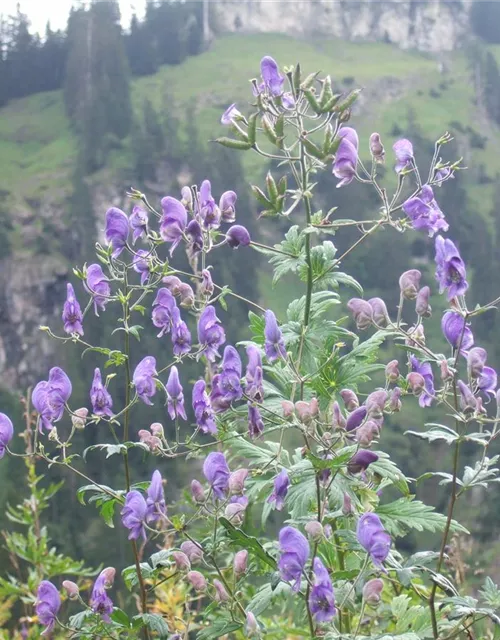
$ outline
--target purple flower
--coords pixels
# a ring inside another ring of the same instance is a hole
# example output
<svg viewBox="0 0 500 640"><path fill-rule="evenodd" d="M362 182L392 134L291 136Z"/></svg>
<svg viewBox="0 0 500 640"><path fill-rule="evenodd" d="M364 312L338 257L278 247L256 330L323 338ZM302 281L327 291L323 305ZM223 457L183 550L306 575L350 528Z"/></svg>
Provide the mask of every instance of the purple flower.
<svg viewBox="0 0 500 640"><path fill-rule="evenodd" d="M379 459L379 456L374 452L369 450L361 449L355 453L348 463L348 468L349 472L353 474L360 473L368 468L368 466Z"/></svg>
<svg viewBox="0 0 500 640"><path fill-rule="evenodd" d="M425 317L430 317L431 315L432 309L429 303L430 293L430 288L427 286L425 286L418 292L416 300L415 309L418 316Z"/></svg>
<svg viewBox="0 0 500 640"><path fill-rule="evenodd" d="M39 622L46 627L41 635L47 635L51 633L55 626L57 616L61 606L61 602L60 595L57 589L51 582L45 580L39 583L37 591L37 599L35 605L35 611Z"/></svg>
<svg viewBox="0 0 500 640"><path fill-rule="evenodd" d="M491 367L485 366L477 382L478 389L486 393L490 393L494 395L496 390L497 384L497 374L495 370Z"/></svg>
<svg viewBox="0 0 500 640"><path fill-rule="evenodd" d="M236 107L236 103L233 103L225 110L221 118L221 124L226 125L230 124L237 118L241 116L240 111Z"/></svg>
<svg viewBox="0 0 500 640"><path fill-rule="evenodd" d="M214 362L216 357L220 357L218 349L226 340L225 332L213 306L209 305L204 310L200 316L198 324L198 337L200 345L202 349L199 357L204 354L210 362Z"/></svg>
<svg viewBox="0 0 500 640"><path fill-rule="evenodd" d="M211 452L204 461L203 468L203 472L206 478L213 490L216 498L224 499L228 490L228 486L230 473L224 454L219 452Z"/></svg>
<svg viewBox="0 0 500 640"><path fill-rule="evenodd" d="M125 504L121 512L123 526L130 531L128 538L128 540L137 539L142 536L145 541L146 539L146 534L144 526L146 519L148 510L146 501L141 493L135 489L126 493Z"/></svg>
<svg viewBox="0 0 500 640"><path fill-rule="evenodd" d="M380 133L375 132L370 135L369 143L369 147L372 158L375 162L380 163L384 163L385 159L385 150L381 140Z"/></svg>
<svg viewBox="0 0 500 640"><path fill-rule="evenodd" d="M408 215L412 222L413 228L417 230L427 230L431 238L434 234L440 231L447 231L449 226L434 197L432 189L429 185L424 185L421 190L419 195L405 201L402 206L403 211Z"/></svg>
<svg viewBox="0 0 500 640"><path fill-rule="evenodd" d="M177 367L172 366L166 386L168 404L167 405L169 414L172 420L176 420L179 416L186 420L187 420L184 405L184 397L182 385L180 383Z"/></svg>
<svg viewBox="0 0 500 640"><path fill-rule="evenodd" d="M373 513L364 513L359 520L357 528L357 538L362 547L368 552L374 564L381 568L389 553L391 544L391 537L385 530L378 516Z"/></svg>
<svg viewBox="0 0 500 640"><path fill-rule="evenodd" d="M351 412L347 418L345 427L347 431L352 431L358 428L362 423L365 419L367 414L367 406L361 406L352 412Z"/></svg>
<svg viewBox="0 0 500 640"><path fill-rule="evenodd" d="M62 318L64 325L64 331L69 334L76 333L80 335L84 334L82 325L83 319L83 315L75 294L73 287L70 283L67 283L67 296L63 307Z"/></svg>
<svg viewBox="0 0 500 640"><path fill-rule="evenodd" d="M152 405L150 398L154 396L156 392L156 384L154 378L157 374L156 367L156 359L151 356L145 356L136 367L133 374L133 383L139 398L147 405Z"/></svg>
<svg viewBox="0 0 500 640"><path fill-rule="evenodd" d="M245 394L258 402L262 402L264 395L263 382L262 363L260 351L255 345L249 345L246 350L248 358L248 362L245 377L246 381Z"/></svg>
<svg viewBox="0 0 500 640"><path fill-rule="evenodd" d="M214 290L214 285L210 271L207 269L202 270L202 271L202 281L200 291L203 295L207 296L211 296Z"/></svg>
<svg viewBox="0 0 500 640"><path fill-rule="evenodd" d="M204 243L203 238L203 233L200 225L197 220L193 219L189 223L186 228L186 234L189 241L186 249L188 256L192 259L199 253L203 250Z"/></svg>
<svg viewBox="0 0 500 640"><path fill-rule="evenodd" d="M234 225L229 228L226 234L226 240L228 244L231 248L236 249L241 246L249 246L251 242L250 235L248 231L244 226L238 225Z"/></svg>
<svg viewBox="0 0 500 640"><path fill-rule="evenodd" d="M237 194L233 191L230 190L223 193L219 201L219 208L221 212L222 221L226 223L233 223L236 217L235 214L235 205L237 198Z"/></svg>
<svg viewBox="0 0 500 640"><path fill-rule="evenodd" d="M450 167L445 167L438 169L435 173L434 178L434 182L438 187L442 186L442 183L450 179L454 178L453 171Z"/></svg>
<svg viewBox="0 0 500 640"><path fill-rule="evenodd" d="M100 265L96 264L91 264L86 271L86 287L93 298L95 314L98 316L98 309L104 311L107 303L108 303L111 292L108 278L104 274Z"/></svg>
<svg viewBox="0 0 500 640"><path fill-rule="evenodd" d="M331 580L328 572L320 559L316 557L313 563L314 580L309 599L309 605L310 611L317 623L324 623L328 622L334 617L336 613L334 592Z"/></svg>
<svg viewBox="0 0 500 640"><path fill-rule="evenodd" d="M172 325L172 332L173 352L175 356L179 357L188 353L191 349L191 334L185 322L181 318L179 309L175 306L172 311L171 319Z"/></svg>
<svg viewBox="0 0 500 640"><path fill-rule="evenodd" d="M8 416L0 411L0 459L3 458L7 447L13 437L14 431L12 422Z"/></svg>
<svg viewBox="0 0 500 640"><path fill-rule="evenodd" d="M129 221L130 228L132 229L133 235L133 244L142 236L147 237L148 217L147 212L135 205L130 216Z"/></svg>
<svg viewBox="0 0 500 640"><path fill-rule="evenodd" d="M96 368L94 372L94 376L90 392L90 397L94 415L101 416L113 416L112 407L112 400L111 396L103 384L100 369Z"/></svg>
<svg viewBox="0 0 500 640"><path fill-rule="evenodd" d="M168 242L172 242L170 253L171 255L180 242L187 224L187 212L183 204L178 200L172 197L168 196L161 199L161 204L163 215L160 224L160 234L163 239Z"/></svg>
<svg viewBox="0 0 500 640"><path fill-rule="evenodd" d="M474 345L474 338L471 329L465 324L465 320L463 316L456 312L448 311L442 316L441 327L444 336L454 350L460 346L461 353L467 352Z"/></svg>
<svg viewBox="0 0 500 640"><path fill-rule="evenodd" d="M162 516L166 514L166 509L162 478L161 473L157 470L155 470L152 476L151 482L147 492L146 504L147 508L146 515L146 522L153 523L161 519Z"/></svg>
<svg viewBox="0 0 500 640"><path fill-rule="evenodd" d="M348 301L347 305L348 309L352 312L354 320L358 329L363 330L371 326L373 319L373 309L368 301L358 298L353 298Z"/></svg>
<svg viewBox="0 0 500 640"><path fill-rule="evenodd" d="M265 341L264 348L266 356L269 362L272 362L281 357L286 359L286 350L284 341L282 335L282 333L278 326L275 314L270 310L266 310L265 315L265 327L264 331L265 337Z"/></svg>
<svg viewBox="0 0 500 640"><path fill-rule="evenodd" d="M141 286L145 284L149 278L150 274L150 266L148 258L151 254L151 252L147 250L139 249L134 257L132 264L134 271L141 275L141 280L140 278Z"/></svg>
<svg viewBox="0 0 500 640"><path fill-rule="evenodd" d="M299 591L302 573L309 556L310 550L308 542L305 536L295 528L288 526L280 530L279 538L280 556L278 566L281 578L286 581L296 581L291 589L295 592Z"/></svg>
<svg viewBox="0 0 500 640"><path fill-rule="evenodd" d="M396 156L397 163L394 170L398 173L411 166L414 157L413 146L409 140L405 139L401 139L393 145L393 150Z"/></svg>
<svg viewBox="0 0 500 640"><path fill-rule="evenodd" d="M118 208L112 207L106 213L105 237L107 242L112 246L112 257L117 258L126 246L129 230L129 222L126 214Z"/></svg>
<svg viewBox="0 0 500 640"><path fill-rule="evenodd" d="M358 158L358 154L359 140L356 131L350 127L342 127L338 134L341 139L339 146L336 153L332 171L334 176L341 180L336 186L338 188L351 183L355 177Z"/></svg>
<svg viewBox="0 0 500 640"><path fill-rule="evenodd" d="M405 272L400 276L399 281L400 290L403 297L408 300L412 300L416 299L418 292L420 288L421 272L416 269L412 269Z"/></svg>
<svg viewBox="0 0 500 640"><path fill-rule="evenodd" d="M420 362L414 355L410 355L410 361L411 371L419 374L424 378L425 388L419 396L419 405L422 407L429 407L432 403L435 394L434 383L434 379L430 362Z"/></svg>
<svg viewBox="0 0 500 640"><path fill-rule="evenodd" d="M294 108L296 103L294 98L291 92L287 92L282 95L282 105L285 109L290 110Z"/></svg>
<svg viewBox="0 0 500 640"><path fill-rule="evenodd" d="M486 364L487 356L486 350L480 347L474 347L468 352L467 357L467 365L469 377L476 379L480 377Z"/></svg>
<svg viewBox="0 0 500 640"><path fill-rule="evenodd" d="M248 402L248 420L249 438L258 438L263 432L264 428L264 424L258 407Z"/></svg>
<svg viewBox="0 0 500 640"><path fill-rule="evenodd" d="M216 229L220 226L221 216L221 212L214 199L211 193L211 184L209 180L204 180L201 185L199 192L199 215L205 227L209 229L211 228Z"/></svg>
<svg viewBox="0 0 500 640"><path fill-rule="evenodd" d="M109 572L109 568L102 571L97 578L94 584L89 603L93 612L99 614L105 622L111 622L110 616L113 612L113 603L111 599L107 594L106 590L110 585L107 578Z"/></svg>
<svg viewBox="0 0 500 640"><path fill-rule="evenodd" d="M42 427L49 431L53 428L52 422L56 422L61 419L64 412L64 406L67 402L72 392L72 387L70 379L64 371L59 367L55 367L50 370L48 381L41 381L35 387L32 394L32 402L41 419L40 424L40 431L42 431Z"/></svg>
<svg viewBox="0 0 500 640"><path fill-rule="evenodd" d="M468 288L468 284L466 280L466 274L465 265L454 243L449 239L445 239L439 235L435 239L436 255L436 280L438 281L441 293L448 288L448 300L460 295L464 295Z"/></svg>
<svg viewBox="0 0 500 640"><path fill-rule="evenodd" d="M287 495L290 484L290 480L286 469L283 469L276 477L274 481L274 487L273 491L267 500L268 503L273 504L276 510L281 511L284 507L286 495Z"/></svg>
<svg viewBox="0 0 500 640"><path fill-rule="evenodd" d="M195 416L196 423L198 427L204 433L209 433L214 435L217 433L217 429L214 417L214 413L207 393L206 392L206 385L204 380L199 380L193 385L192 398L192 404Z"/></svg>
<svg viewBox="0 0 500 640"><path fill-rule="evenodd" d="M466 412L466 413L475 411L477 406L477 401L474 395L469 386L459 379L457 383L459 389L460 395L460 404L462 411Z"/></svg>
<svg viewBox="0 0 500 640"><path fill-rule="evenodd" d="M164 334L169 332L172 325L172 315L174 310L177 306L175 299L171 292L166 288L159 289L155 300L153 304L152 320L154 325L161 330L157 337L162 337Z"/></svg>
<svg viewBox="0 0 500 640"><path fill-rule="evenodd" d="M274 96L280 96L283 92L284 77L279 72L278 66L275 60L270 56L266 56L262 58L260 65L262 79L264 87Z"/></svg>
<svg viewBox="0 0 500 640"><path fill-rule="evenodd" d="M214 376L212 382L212 388L210 398L211 404L216 412L222 412L227 410L231 405L231 403L241 399L243 392L240 381L242 373L242 365L240 357L238 353L234 347L229 345L225 347L221 372Z"/></svg>

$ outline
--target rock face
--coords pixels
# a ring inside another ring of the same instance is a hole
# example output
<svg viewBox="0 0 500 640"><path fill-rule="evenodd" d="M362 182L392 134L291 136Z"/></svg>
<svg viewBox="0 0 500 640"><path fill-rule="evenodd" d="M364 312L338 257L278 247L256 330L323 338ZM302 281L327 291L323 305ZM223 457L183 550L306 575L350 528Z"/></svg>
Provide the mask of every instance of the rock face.
<svg viewBox="0 0 500 640"><path fill-rule="evenodd" d="M259 0L220 0L210 4L211 22L217 32L250 32L285 33L291 35L311 36L315 35L340 37L352 40L387 41L405 49L412 48L430 52L450 51L460 46L469 31L470 0Z"/></svg>

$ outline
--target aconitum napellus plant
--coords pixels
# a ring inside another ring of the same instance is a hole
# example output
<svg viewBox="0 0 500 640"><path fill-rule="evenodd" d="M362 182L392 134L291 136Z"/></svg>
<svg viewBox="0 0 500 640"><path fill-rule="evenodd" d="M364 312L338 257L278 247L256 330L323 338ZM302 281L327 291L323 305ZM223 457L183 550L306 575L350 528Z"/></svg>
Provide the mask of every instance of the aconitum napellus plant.
<svg viewBox="0 0 500 640"><path fill-rule="evenodd" d="M59 341L95 351L94 378L83 381L89 390L86 408L72 405L72 382L61 366L50 369L31 394L38 425L27 454L74 475L84 493L130 550L131 565L104 569L88 595L58 573L32 578L33 625L64 637L152 638L314 638L399 638L407 640L491 637L500 595L492 583L475 598L463 592L446 560L452 534L468 532L455 520L455 506L465 492L498 480L497 458L488 451L498 432L500 396L495 369L487 365L488 354L474 339L474 319L500 300L472 309L468 306L468 263L455 240L439 188L462 168L441 156L451 138L447 133L437 140L431 164L422 171L410 140L385 140L375 131L367 140L360 136L351 110L360 91L337 92L330 78L304 74L300 66L282 67L270 56L263 57L247 106L231 104L220 117L224 134L215 142L238 153L253 153L276 162L263 187L250 187L268 236L276 219L289 226L283 240L271 247L250 236L230 183L224 193L214 193L209 176L199 185L183 185L154 206L142 192L130 190L131 214L113 207L102 215L106 245L96 244L97 261L74 270L81 284L68 284L60 328L42 328ZM292 302L285 315L247 299L250 328L241 344L224 327L224 310L235 294L214 276L213 258L224 245L237 252L259 251L273 266L275 284L285 273L305 283L305 294ZM423 425L407 436L444 443L452 449L453 467L435 472L449 495L444 515L414 498L415 485L380 447L387 419L406 403L413 403ZM365 296L361 284L342 271L346 257L383 229L397 241L401 233L418 234L434 259L435 282L414 268L393 276L400 304L390 309L381 298ZM332 187L348 191L354 181L374 190L381 201L379 212L371 221L350 219L356 212L321 211L315 204L316 173L327 172ZM95 427L97 455L122 454L123 485L104 488L85 469L85 458L67 454L76 431ZM89 314L116 318L123 347L113 350L83 341ZM408 558L398 541L412 530L437 532L442 542ZM446 354L436 352L425 338L425 324L439 295ZM173 459L189 463L193 480L180 499L165 482ZM164 406L164 423L132 424L129 411L136 404ZM0 458L9 454L16 425L0 412ZM154 473L146 479L127 454L136 448L154 461ZM159 590L181 589L175 616L158 605ZM339 255L332 241L348 225L359 232L352 246ZM478 461L463 470L459 452L465 442L479 450ZM429 407L443 406L447 424L426 424ZM385 362L380 347L383 341L397 344L399 357ZM121 609L110 592L113 584L132 593ZM141 352L143 331L158 337L154 353ZM379 169L385 163L394 191L380 181ZM333 320L332 306L345 305L344 321ZM339 295L340 283L354 288L347 302ZM180 253L188 255L188 271L175 266ZM185 371L185 362L198 369L195 379ZM380 369L379 385L370 379Z"/></svg>

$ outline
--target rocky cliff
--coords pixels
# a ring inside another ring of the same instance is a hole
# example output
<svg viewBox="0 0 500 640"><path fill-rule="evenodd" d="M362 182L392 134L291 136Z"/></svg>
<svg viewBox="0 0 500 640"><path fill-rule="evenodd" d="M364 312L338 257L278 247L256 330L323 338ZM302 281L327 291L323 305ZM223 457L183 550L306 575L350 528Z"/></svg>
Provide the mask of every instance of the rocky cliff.
<svg viewBox="0 0 500 640"><path fill-rule="evenodd" d="M219 0L210 5L212 23L216 32L244 32L283 33L302 36L327 35L355 40L370 40L391 42L402 48L433 52L450 51L461 45L469 30L469 16L472 0L258 0Z"/></svg>

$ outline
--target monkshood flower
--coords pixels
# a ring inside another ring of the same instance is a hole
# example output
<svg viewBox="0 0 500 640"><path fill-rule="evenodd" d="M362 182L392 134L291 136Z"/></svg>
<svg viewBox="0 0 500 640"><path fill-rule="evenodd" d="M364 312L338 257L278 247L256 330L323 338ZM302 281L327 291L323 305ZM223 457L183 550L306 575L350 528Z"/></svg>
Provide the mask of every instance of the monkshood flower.
<svg viewBox="0 0 500 640"><path fill-rule="evenodd" d="M187 207L189 211L192 211L193 200L193 196L191 188L188 186L184 186L181 190L181 197L182 197L181 201L183 205Z"/></svg>
<svg viewBox="0 0 500 640"><path fill-rule="evenodd" d="M429 303L430 293L430 288L427 286L425 286L418 292L416 300L415 309L418 316L425 317L430 317L431 315L432 309Z"/></svg>
<svg viewBox="0 0 500 640"><path fill-rule="evenodd" d="M357 527L357 538L362 547L368 552L374 564L381 568L389 553L391 544L391 538L384 528L378 516L373 513L365 513L359 520Z"/></svg>
<svg viewBox="0 0 500 640"><path fill-rule="evenodd" d="M12 422L8 416L0 411L0 459L4 457L6 449L13 437L14 431Z"/></svg>
<svg viewBox="0 0 500 640"><path fill-rule="evenodd" d="M429 407L432 403L435 394L434 383L434 379L430 362L420 362L414 355L410 355L410 364L412 372L420 374L424 380L425 388L419 396L419 405L422 407Z"/></svg>
<svg viewBox="0 0 500 640"><path fill-rule="evenodd" d="M50 581L44 580L39 585L37 591L37 599L35 605L35 611L39 622L46 627L41 635L45 636L51 634L55 626L57 616L61 606L61 600L60 595L56 587Z"/></svg>
<svg viewBox="0 0 500 640"><path fill-rule="evenodd" d="M265 341L264 348L266 356L269 362L273 362L281 357L286 359L286 350L285 345L281 331L278 326L275 314L270 310L266 310L265 315L265 330L264 328Z"/></svg>
<svg viewBox="0 0 500 640"><path fill-rule="evenodd" d="M146 535L144 525L148 511L146 500L138 490L133 490L126 493L125 504L121 512L123 526L130 531L128 538L130 540L142 537L145 541Z"/></svg>
<svg viewBox="0 0 500 640"><path fill-rule="evenodd" d="M264 425L259 408L248 401L248 426L249 436L251 439L260 437L264 430Z"/></svg>
<svg viewBox="0 0 500 640"><path fill-rule="evenodd" d="M348 301L347 306L353 315L356 326L360 331L366 329L372 324L373 318L373 310L369 302L359 298L353 298Z"/></svg>
<svg viewBox="0 0 500 640"><path fill-rule="evenodd" d="M370 450L364 449L357 451L351 459L348 464L348 469L350 473L355 474L360 473L366 470L370 464L377 461L379 457L376 453Z"/></svg>
<svg viewBox="0 0 500 640"><path fill-rule="evenodd" d="M246 573L248 564L248 550L244 549L237 552L234 557L233 564L233 569L236 577L240 577L242 575Z"/></svg>
<svg viewBox="0 0 500 640"><path fill-rule="evenodd" d="M49 376L48 381L41 381L35 387L32 394L32 402L35 409L40 415L40 431L42 431L42 427L49 431L53 428L53 422L60 420L64 412L64 406L67 402L72 392L72 387L70 379L64 371L58 367L54 367L49 372Z"/></svg>
<svg viewBox="0 0 500 640"><path fill-rule="evenodd" d="M369 146L370 152L374 161L378 163L384 163L385 159L385 150L383 145L381 141L380 133L375 132L371 134L369 141Z"/></svg>
<svg viewBox="0 0 500 640"><path fill-rule="evenodd" d="M403 170L412 166L412 162L414 157L413 145L409 140L405 139L401 139L393 145L393 150L396 156L397 163L394 170L398 173L402 172Z"/></svg>
<svg viewBox="0 0 500 640"><path fill-rule="evenodd" d="M210 272L207 268L202 271L202 280L200 288L200 293L205 296L209 297L213 294L214 290L214 284Z"/></svg>
<svg viewBox="0 0 500 640"><path fill-rule="evenodd" d="M449 226L434 197L432 188L428 185L424 185L418 195L405 201L402 206L403 211L407 214L411 221L414 229L427 231L431 238L439 231L447 231Z"/></svg>
<svg viewBox="0 0 500 640"><path fill-rule="evenodd" d="M136 367L133 374L133 383L139 398L147 405L152 405L150 398L154 396L156 392L156 383L154 378L157 374L156 367L156 359L151 356L145 356Z"/></svg>
<svg viewBox="0 0 500 640"><path fill-rule="evenodd" d="M94 584L89 603L93 612L100 615L104 622L110 622L111 620L110 616L113 612L113 602L105 590L111 587L114 576L114 569L108 568L102 571L97 578ZM110 570L111 569L113 578L109 580Z"/></svg>
<svg viewBox="0 0 500 640"><path fill-rule="evenodd" d="M215 589L215 601L220 602L229 602L230 598L229 594L221 581L216 579L212 582Z"/></svg>
<svg viewBox="0 0 500 640"><path fill-rule="evenodd" d="M465 265L454 243L449 239L445 239L438 234L435 241L436 255L435 259L436 263L436 279L439 284L439 290L442 294L446 288L448 291L447 295L449 300L457 296L464 295L468 288L468 284L466 280L466 272Z"/></svg>
<svg viewBox="0 0 500 640"><path fill-rule="evenodd" d="M299 531L291 526L288 526L281 529L279 536L279 543L280 557L278 563L278 567L282 580L287 581L295 581L292 587L293 592L298 592L300 588L301 577L310 553L309 545L305 536Z"/></svg>
<svg viewBox="0 0 500 640"><path fill-rule="evenodd" d="M170 256L180 242L186 228L187 220L187 212L183 204L178 200L168 195L161 200L161 204L163 215L160 222L160 234L163 240L172 243L170 250Z"/></svg>
<svg viewBox="0 0 500 640"><path fill-rule="evenodd" d="M198 358L204 355L210 362L214 362L216 357L220 357L218 349L226 340L225 332L221 323L216 314L215 307L209 305L204 310L200 316L198 323L198 337L201 348Z"/></svg>
<svg viewBox="0 0 500 640"><path fill-rule="evenodd" d="M460 404L462 411L467 413L475 411L477 406L477 401L474 395L469 386L459 379L457 383L459 389L460 395Z"/></svg>
<svg viewBox="0 0 500 640"><path fill-rule="evenodd" d="M70 283L67 283L67 296L63 307L62 318L64 325L64 331L69 334L76 333L80 335L84 334L82 323L83 321L83 315L73 287Z"/></svg>
<svg viewBox="0 0 500 640"><path fill-rule="evenodd" d="M463 353L467 352L474 345L474 338L471 330L466 324L464 317L456 312L448 311L442 316L441 327L444 336L453 349L457 349L460 345L460 352Z"/></svg>
<svg viewBox="0 0 500 640"><path fill-rule="evenodd" d="M491 367L485 366L480 377L477 382L477 386L480 391L494 395L496 391L497 385L497 374L495 370Z"/></svg>
<svg viewBox="0 0 500 640"><path fill-rule="evenodd" d="M66 580L62 582L62 586L65 590L70 600L75 600L78 598L79 594L79 588L77 584L71 581L67 580Z"/></svg>
<svg viewBox="0 0 500 640"><path fill-rule="evenodd" d="M385 302L380 298L376 297L368 300L368 304L372 307L372 314L373 322L379 327L385 327L389 324L390 320Z"/></svg>
<svg viewBox="0 0 500 640"><path fill-rule="evenodd" d="M348 432L352 431L360 426L365 419L367 415L367 407L363 405L351 412L348 417L346 421L345 427Z"/></svg>
<svg viewBox="0 0 500 640"><path fill-rule="evenodd" d="M210 394L210 401L214 410L218 413L223 411L227 411L233 402L235 402L243 396L243 390L240 383L241 375L241 359L234 347L228 346L224 350L224 356L222 360L222 367L221 372L216 374L213 378L212 383L212 390Z"/></svg>
<svg viewBox="0 0 500 640"><path fill-rule="evenodd" d="M205 227L209 229L211 228L216 229L220 226L221 218L221 212L214 199L211 193L211 184L209 180L204 180L201 185L199 192L199 206L198 213Z"/></svg>
<svg viewBox="0 0 500 640"><path fill-rule="evenodd" d="M316 557L313 563L313 571L314 575L313 584L309 598L309 607L314 619L317 623L325 623L330 621L336 614L335 601L333 586L328 572L320 559Z"/></svg>
<svg viewBox="0 0 500 640"><path fill-rule="evenodd" d="M358 154L359 140L356 131L350 127L342 127L338 134L341 139L339 146L335 155L332 172L340 181L336 186L338 188L350 184L353 180L356 174L356 170L358 159Z"/></svg>
<svg viewBox="0 0 500 640"><path fill-rule="evenodd" d="M231 248L236 249L241 246L245 247L250 245L251 241L250 235L248 231L244 226L238 225L234 225L230 227L226 234L226 239L227 243Z"/></svg>
<svg viewBox="0 0 500 640"><path fill-rule="evenodd" d="M107 302L108 304L111 292L108 278L104 274L100 265L96 264L91 264L86 271L86 288L93 298L95 315L99 316L98 309L104 312Z"/></svg>
<svg viewBox="0 0 500 640"><path fill-rule="evenodd" d="M245 482L250 470L243 468L235 471L231 473L229 479L228 484L229 490L232 495L236 495L243 494Z"/></svg>
<svg viewBox="0 0 500 640"><path fill-rule="evenodd" d="M236 103L233 103L226 109L221 117L221 124L225 125L229 125L235 120L243 116L241 113L236 107Z"/></svg>
<svg viewBox="0 0 500 640"><path fill-rule="evenodd" d="M273 96L280 96L283 92L284 77L279 72L279 68L275 60L271 56L266 56L262 58L260 65L261 74L263 82L259 86L259 92L266 90Z"/></svg>
<svg viewBox="0 0 500 640"><path fill-rule="evenodd" d="M384 584L380 578L377 578L370 580L364 585L362 593L363 594L363 598L368 604L372 605L376 605L380 602Z"/></svg>
<svg viewBox="0 0 500 640"><path fill-rule="evenodd" d="M90 397L94 415L102 416L113 416L112 407L113 402L111 396L102 382L102 376L99 368L96 368L94 372L94 376L90 392Z"/></svg>
<svg viewBox="0 0 500 640"><path fill-rule="evenodd" d="M174 297L168 288L160 288L154 301L153 304L152 320L155 327L161 328L161 330L157 337L161 337L170 331L172 324L172 318L173 310L178 307Z"/></svg>
<svg viewBox="0 0 500 640"><path fill-rule="evenodd" d="M172 332L173 354L178 357L190 352L191 348L191 334L186 324L182 319L178 307L174 307L171 314Z"/></svg>
<svg viewBox="0 0 500 640"><path fill-rule="evenodd" d="M176 366L172 366L166 386L167 396L167 404L168 412L172 420L176 420L179 416L186 420L187 420L184 404L184 398L183 389L179 379L178 371Z"/></svg>
<svg viewBox="0 0 500 640"><path fill-rule="evenodd" d="M237 199L237 195L234 191L230 190L223 193L220 198L219 203L219 208L221 212L222 222L228 223L232 223L236 220L235 209L235 204Z"/></svg>
<svg viewBox="0 0 500 640"><path fill-rule="evenodd" d="M159 471L155 470L152 476L152 479L149 487L147 491L146 502L147 509L146 514L146 522L153 523L161 519L166 513L165 497L163 488L162 477Z"/></svg>
<svg viewBox="0 0 500 640"><path fill-rule="evenodd" d="M123 211L115 207L111 207L106 213L105 233L106 241L112 246L112 257L117 258L121 253L125 247L127 242L129 230L129 221L127 216Z"/></svg>
<svg viewBox="0 0 500 640"><path fill-rule="evenodd" d="M353 411L359 407L359 400L356 394L352 390L348 389L344 389L340 391L340 394L344 403L345 407L347 411Z"/></svg>
<svg viewBox="0 0 500 640"><path fill-rule="evenodd" d="M469 377L476 379L480 377L486 364L487 356L486 350L480 347L474 347L468 352L467 357L467 365Z"/></svg>
<svg viewBox="0 0 500 640"><path fill-rule="evenodd" d="M269 497L268 496L267 502L273 505L276 510L281 511L284 507L286 495L287 495L290 484L290 480L286 469L283 469L276 477L274 481L274 487L273 491Z"/></svg>
<svg viewBox="0 0 500 640"><path fill-rule="evenodd" d="M150 267L148 258L151 254L151 252L147 250L139 249L134 257L132 264L134 271L140 274L141 278L140 281L142 286L146 283L150 276Z"/></svg>
<svg viewBox="0 0 500 640"><path fill-rule="evenodd" d="M194 258L195 256L203 250L204 243L203 238L203 233L200 225L197 220L193 219L189 223L186 228L186 235L188 238L188 243L186 249L188 255L190 259Z"/></svg>
<svg viewBox="0 0 500 640"><path fill-rule="evenodd" d="M224 499L228 490L229 479L230 473L224 454L219 452L211 452L204 461L203 468L203 472L206 478L214 492L216 498Z"/></svg>
<svg viewBox="0 0 500 640"><path fill-rule="evenodd" d="M450 179L454 178L453 171L450 167L444 167L439 169L435 172L434 179L434 183L438 186L442 186L442 183Z"/></svg>
<svg viewBox="0 0 500 640"><path fill-rule="evenodd" d="M250 637L260 636L260 627L257 621L255 615L250 611L246 611L246 615L245 634Z"/></svg>
<svg viewBox="0 0 500 640"><path fill-rule="evenodd" d="M192 396L192 404L195 416L195 420L198 427L204 433L217 434L217 429L214 417L214 412L207 393L206 392L206 385L204 380L199 380L193 385Z"/></svg>
<svg viewBox="0 0 500 640"><path fill-rule="evenodd" d="M264 395L263 383L262 362L260 351L255 345L249 345L246 350L248 358L245 380L246 380L245 394L249 397L258 402L262 402Z"/></svg>
<svg viewBox="0 0 500 640"><path fill-rule="evenodd" d="M201 546L189 540L182 543L180 548L182 552L186 555L191 563L194 564L198 563L202 561L204 556Z"/></svg>
<svg viewBox="0 0 500 640"><path fill-rule="evenodd" d="M133 244L142 236L147 237L148 217L148 213L138 206L134 206L131 214L129 220L129 224L132 231Z"/></svg>
<svg viewBox="0 0 500 640"><path fill-rule="evenodd" d="M367 409L367 415L372 418L383 418L383 411L388 398L388 394L386 390L380 389L369 394L365 402L365 405Z"/></svg>
<svg viewBox="0 0 500 640"><path fill-rule="evenodd" d="M401 275L399 279L399 283L401 294L404 298L408 300L412 300L416 299L418 292L420 288L421 272L416 269L412 269L405 272Z"/></svg>

